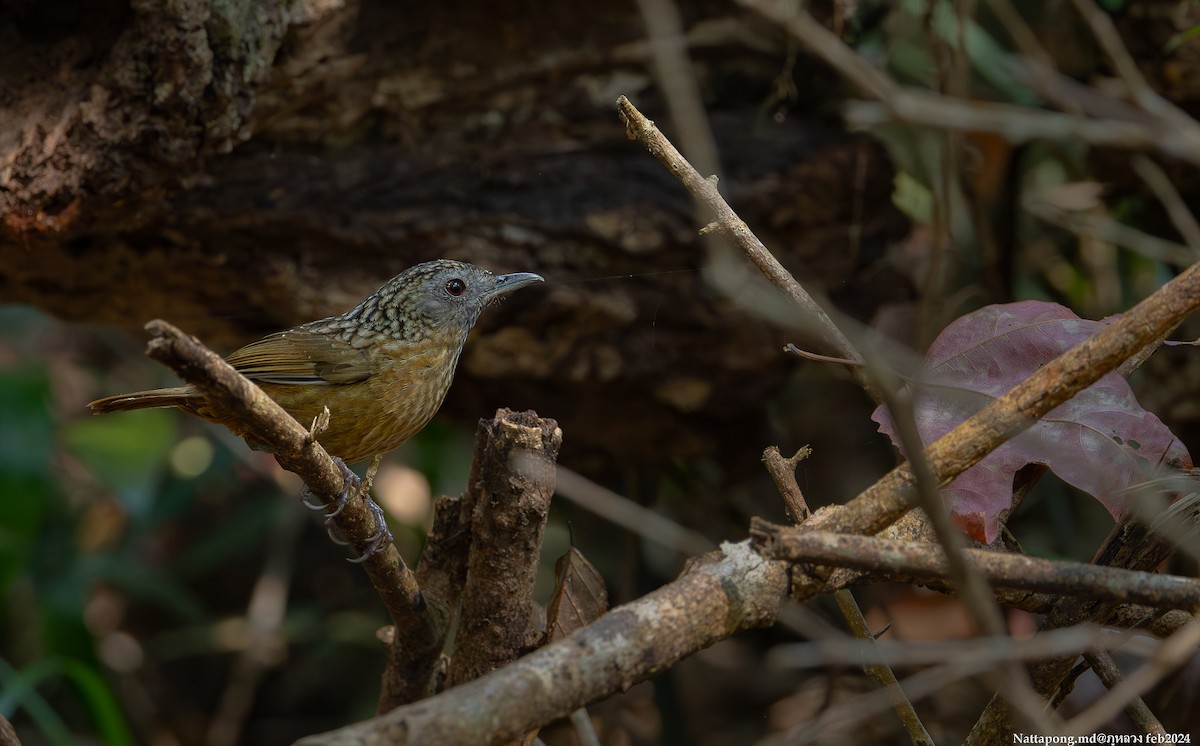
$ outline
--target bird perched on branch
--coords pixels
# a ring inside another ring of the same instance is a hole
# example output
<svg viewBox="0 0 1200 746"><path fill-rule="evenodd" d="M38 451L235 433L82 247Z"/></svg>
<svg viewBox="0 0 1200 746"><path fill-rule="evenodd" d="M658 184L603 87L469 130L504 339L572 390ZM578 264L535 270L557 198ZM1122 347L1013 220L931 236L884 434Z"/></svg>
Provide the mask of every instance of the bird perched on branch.
<svg viewBox="0 0 1200 746"><path fill-rule="evenodd" d="M439 260L416 265L400 273L350 311L269 335L230 354L226 362L256 384L298 421L307 426L328 406L331 416L328 425L316 438L329 453L351 464L395 449L422 429L438 410L448 390L468 334L485 307L503 295L544 279L532 272L497 275L472 265L450 260ZM95 414L158 407L175 407L228 427L255 448L254 436L212 409L204 395L191 385L107 397L89 403Z"/></svg>

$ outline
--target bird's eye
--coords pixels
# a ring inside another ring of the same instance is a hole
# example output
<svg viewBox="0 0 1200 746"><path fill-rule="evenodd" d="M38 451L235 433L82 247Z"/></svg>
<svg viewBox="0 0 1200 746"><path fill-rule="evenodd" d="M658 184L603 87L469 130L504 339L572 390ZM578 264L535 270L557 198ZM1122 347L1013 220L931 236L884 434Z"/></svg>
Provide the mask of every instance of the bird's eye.
<svg viewBox="0 0 1200 746"><path fill-rule="evenodd" d="M455 278L448 281L445 286L446 291L451 295L456 297L462 295L466 288L466 284L462 279Z"/></svg>

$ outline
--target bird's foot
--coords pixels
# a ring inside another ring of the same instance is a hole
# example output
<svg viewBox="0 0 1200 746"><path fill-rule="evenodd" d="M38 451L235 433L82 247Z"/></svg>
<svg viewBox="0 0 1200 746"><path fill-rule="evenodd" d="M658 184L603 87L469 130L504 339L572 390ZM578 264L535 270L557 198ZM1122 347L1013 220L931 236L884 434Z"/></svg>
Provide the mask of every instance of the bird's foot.
<svg viewBox="0 0 1200 746"><path fill-rule="evenodd" d="M308 508L315 511L328 511L326 515L326 521L341 514L351 497L366 493L361 489L363 482L349 468L341 458L333 457L334 461L341 471L343 478L343 490L334 499L331 503L322 503L308 499L313 495L311 490L306 483L301 490L301 501ZM369 473L367 482L369 490L369 480L373 477L373 473ZM334 506L332 510L328 510L330 506Z"/></svg>
<svg viewBox="0 0 1200 746"><path fill-rule="evenodd" d="M376 533L368 539L366 550L358 558L348 559L350 563L360 564L379 552L383 551L385 547L393 542L394 538L388 527L384 513L381 507L368 497L366 503L373 513L377 528Z"/></svg>
<svg viewBox="0 0 1200 746"><path fill-rule="evenodd" d="M380 453L372 462L364 478L360 479L340 458L333 458L342 472L344 488L330 503L322 503L309 499L313 494L306 484L301 490L301 499L305 506L313 510L327 510L324 521L330 539L336 544L344 546L349 545L335 521L352 499L362 496L374 516L376 531L367 541L367 548L361 556L347 560L353 563L362 563L381 550L395 539L388 528L382 508L370 498L369 493L374 476L378 469L382 458Z"/></svg>

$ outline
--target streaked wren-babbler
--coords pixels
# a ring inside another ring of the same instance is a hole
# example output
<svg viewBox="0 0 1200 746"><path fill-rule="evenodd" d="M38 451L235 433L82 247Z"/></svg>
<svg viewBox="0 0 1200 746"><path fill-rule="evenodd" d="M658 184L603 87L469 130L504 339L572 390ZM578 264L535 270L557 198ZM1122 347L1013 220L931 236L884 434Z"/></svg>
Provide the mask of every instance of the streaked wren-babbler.
<svg viewBox="0 0 1200 746"><path fill-rule="evenodd" d="M449 260L436 260L407 268L345 314L307 323L263 338L228 355L227 362L258 386L301 424L308 426L326 406L332 414L327 428L317 435L318 442L331 454L350 464L376 457L401 445L424 427L439 408L449 388L469 331L489 304L508 292L544 280L534 273L495 274L470 264ZM215 412L202 393L190 385L105 397L88 405L96 414L155 407L176 407L230 428L253 447L260 446L246 430Z"/></svg>

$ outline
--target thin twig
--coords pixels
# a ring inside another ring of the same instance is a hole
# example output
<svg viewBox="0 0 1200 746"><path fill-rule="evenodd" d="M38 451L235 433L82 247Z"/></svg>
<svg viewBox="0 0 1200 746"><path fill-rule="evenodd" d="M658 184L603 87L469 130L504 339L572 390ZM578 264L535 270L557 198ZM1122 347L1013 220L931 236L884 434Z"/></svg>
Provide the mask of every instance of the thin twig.
<svg viewBox="0 0 1200 746"><path fill-rule="evenodd" d="M824 711L816 721L808 721L790 731L781 742L789 746L801 746L847 741L847 731L877 713L881 713L890 707L890 695L886 690L880 689L835 705ZM912 700L919 701L959 681L976 678L994 670L995 662L991 660L984 662L969 660L957 660L919 672L900 681L900 685Z"/></svg>
<svg viewBox="0 0 1200 746"><path fill-rule="evenodd" d="M804 446L791 457L784 458L776 445L764 450L762 460L773 479L795 524L801 524L810 516L810 510L795 477L796 465L811 454L811 448ZM888 690L894 710L913 743L932 746L933 742L894 673L886 663L865 661L863 665L864 671L877 680L881 686ZM870 629L852 592L844 588L836 591L835 598L844 617L853 634L869 647L875 645L875 637Z"/></svg>
<svg viewBox="0 0 1200 746"><path fill-rule="evenodd" d="M1081 236L1097 239L1127 248L1144 257L1179 267L1185 267L1196 261L1196 255L1185 246L1150 234L1106 216L1067 210L1032 197L1023 201L1023 207L1036 217L1063 228Z"/></svg>
<svg viewBox="0 0 1200 746"><path fill-rule="evenodd" d="M802 358L818 362L823 362L852 367L860 367L864 364L861 361L844 358L818 354L801 349L789 342L784 348L784 351L794 354Z"/></svg>
<svg viewBox="0 0 1200 746"><path fill-rule="evenodd" d="M680 11L672 0L637 0L637 5L646 28L651 58L659 87L665 99L674 125L678 129L683 150L702 173L720 176L720 163L716 147L704 108L700 87L689 56Z"/></svg>
<svg viewBox="0 0 1200 746"><path fill-rule="evenodd" d="M1179 232L1190 252L1191 262L1200 259L1200 224L1174 185L1160 166L1145 155L1136 155L1131 158L1131 164L1134 170L1150 188L1163 206L1175 227Z"/></svg>
<svg viewBox="0 0 1200 746"><path fill-rule="evenodd" d="M1122 41L1110 16L1091 0L1072 0L1073 5L1086 23L1133 99L1147 113L1175 121L1188 122L1192 128L1196 127L1195 121L1174 107L1151 88Z"/></svg>
<svg viewBox="0 0 1200 746"><path fill-rule="evenodd" d="M605 519L653 542L687 555L704 554L717 546L704 535L682 526L661 514L640 505L594 482L566 467L559 465L557 469L556 491L568 500Z"/></svg>
<svg viewBox="0 0 1200 746"><path fill-rule="evenodd" d="M898 121L935 128L994 133L1016 143L1040 140L1067 142L1078 141L1096 146L1165 153L1194 165L1200 165L1200 137L1173 128L1169 123L1154 121L1146 117L1132 120L1097 120L1056 112L1038 110L1013 104L955 100L925 91L907 89L888 105L867 101L847 101L842 114L850 126L867 128Z"/></svg>
<svg viewBox="0 0 1200 746"><path fill-rule="evenodd" d="M765 662L772 668L793 669L817 668L858 663L865 659L895 667L920 667L948 662L977 666L992 667L1004 660L1030 661L1048 657L1071 654L1078 655L1089 649L1106 650L1129 647L1131 633L1109 631L1098 625L1084 623L1067 629L1041 632L1031 638L1019 640L1008 636L918 641L878 640L865 652L860 643L847 639L833 639L780 644L771 649Z"/></svg>
<svg viewBox="0 0 1200 746"><path fill-rule="evenodd" d="M801 447L792 457L784 458L777 446L770 446L764 450L762 460L781 495L793 521L798 524L804 522L810 514L810 510L795 477L795 471L799 462L811 455L812 449L807 446Z"/></svg>
<svg viewBox="0 0 1200 746"><path fill-rule="evenodd" d="M265 564L251 594L245 615L246 645L237 655L231 667L229 678L205 735L205 746L227 746L238 743L242 739L245 722L265 673L280 661L284 642L281 632L286 613L296 541L304 524L300 511L283 509L274 520Z"/></svg>
<svg viewBox="0 0 1200 746"><path fill-rule="evenodd" d="M580 708L571 713L570 720L577 738L581 746L602 746L592 724L590 717L586 708Z"/></svg>
<svg viewBox="0 0 1200 746"><path fill-rule="evenodd" d="M676 177L694 197L713 212L724 233L731 237L757 268L799 308L811 318L819 335L832 350L843 357L859 361L862 357L821 307L780 264L732 209L720 194L716 184L696 171L650 120L646 119L626 97L620 96L617 103L628 137L638 141Z"/></svg>
<svg viewBox="0 0 1200 746"><path fill-rule="evenodd" d="M953 527L947 506L923 450L921 438L913 415L912 400L918 396L915 392L904 398L893 392L895 387L881 381L878 388L884 395L900 444L914 475L916 502L925 511L946 559L950 575L962 595L963 600L981 634L1000 636L1007 630L986 580L968 564L964 556L965 538ZM872 376L879 376L881 372L878 366L869 366Z"/></svg>
<svg viewBox="0 0 1200 746"><path fill-rule="evenodd" d="M1147 691L1193 656L1200 641L1200 621L1193 621L1165 640L1154 657L1113 688L1089 708L1066 724L1066 732L1093 732L1101 728L1136 698Z"/></svg>
<svg viewBox="0 0 1200 746"><path fill-rule="evenodd" d="M890 666L875 659L873 652L868 652L862 662L863 670L877 680L880 685L887 691L892 700L892 705L910 740L914 745L933 746L934 741L924 726ZM876 644L875 636L870 629L852 593L847 589L840 589L835 594L835 599L852 632L869 648Z"/></svg>
<svg viewBox="0 0 1200 746"><path fill-rule="evenodd" d="M905 678L900 683L906 693L918 701L958 681L978 677L993 670L1000 660L1037 660L1046 656L1075 653L1088 648L1105 649L1123 644L1124 636L1106 635L1096 628L1083 625L1071 629L1041 633L1030 640L1014 640L1008 636L924 644L885 642L870 650L878 659L896 665L920 665L941 661L947 662ZM816 722L808 721L790 731L785 739L774 739L767 742L794 745L829 742L831 732L836 732L845 740L844 729L889 707L888 692L880 690L845 701L823 712ZM800 666L835 665L861 656L861 650L855 652L842 641L820 641L780 647L777 659L780 663Z"/></svg>
<svg viewBox="0 0 1200 746"><path fill-rule="evenodd" d="M809 518L810 510L795 477L796 465L811 454L811 448L804 446L789 458L784 458L776 445L764 450L762 460L776 485L794 522L799 525ZM886 663L865 661L863 665L864 671L874 678L889 692L894 710L913 743L932 746L933 742L894 673ZM875 636L869 628L858 604L851 591L844 588L836 591L835 598L844 617L853 634L869 647L875 644ZM795 629L798 625L788 625L789 619L781 614L780 622Z"/></svg>
<svg viewBox="0 0 1200 746"><path fill-rule="evenodd" d="M1124 677L1110 654L1106 650L1092 649L1085 652L1084 656L1091 668L1107 689L1111 690L1117 687L1123 681ZM1136 696L1125 706L1125 712L1143 733L1165 736L1165 730L1162 724L1153 714L1140 696Z"/></svg>
<svg viewBox="0 0 1200 746"><path fill-rule="evenodd" d="M1010 0L987 0L987 4L1003 26L1022 54L1034 63L1039 71L1053 70L1054 60L1042 44L1037 35L1016 9Z"/></svg>
<svg viewBox="0 0 1200 746"><path fill-rule="evenodd" d="M868 369L872 378L878 381L877 388L884 396L904 452L914 475L916 502L925 512L943 553L950 579L980 632L990 636L1001 636L1008 630L987 580L965 557L965 538L952 525L949 512L926 456L914 417L911 403L916 394L902 400L895 392L894 383L878 380L885 374L881 366L874 365L868 359ZM1000 667L1003 674L1002 688L1008 700L1018 705L1023 713L1038 730L1045 731L1050 725L1025 669L1009 661Z"/></svg>
<svg viewBox="0 0 1200 746"><path fill-rule="evenodd" d="M1200 127L1163 100L1160 105L1144 95L1137 100L1143 110L1131 109L1137 116L1127 120L1107 119L1102 120L1008 104L959 99L901 86L868 62L794 3L777 0L737 0L740 4L757 12L787 29L792 36L878 102L848 101L842 113L849 124L866 127L897 121L956 131L994 132L1014 142L1042 139L1086 142L1094 145L1161 152L1200 166Z"/></svg>

